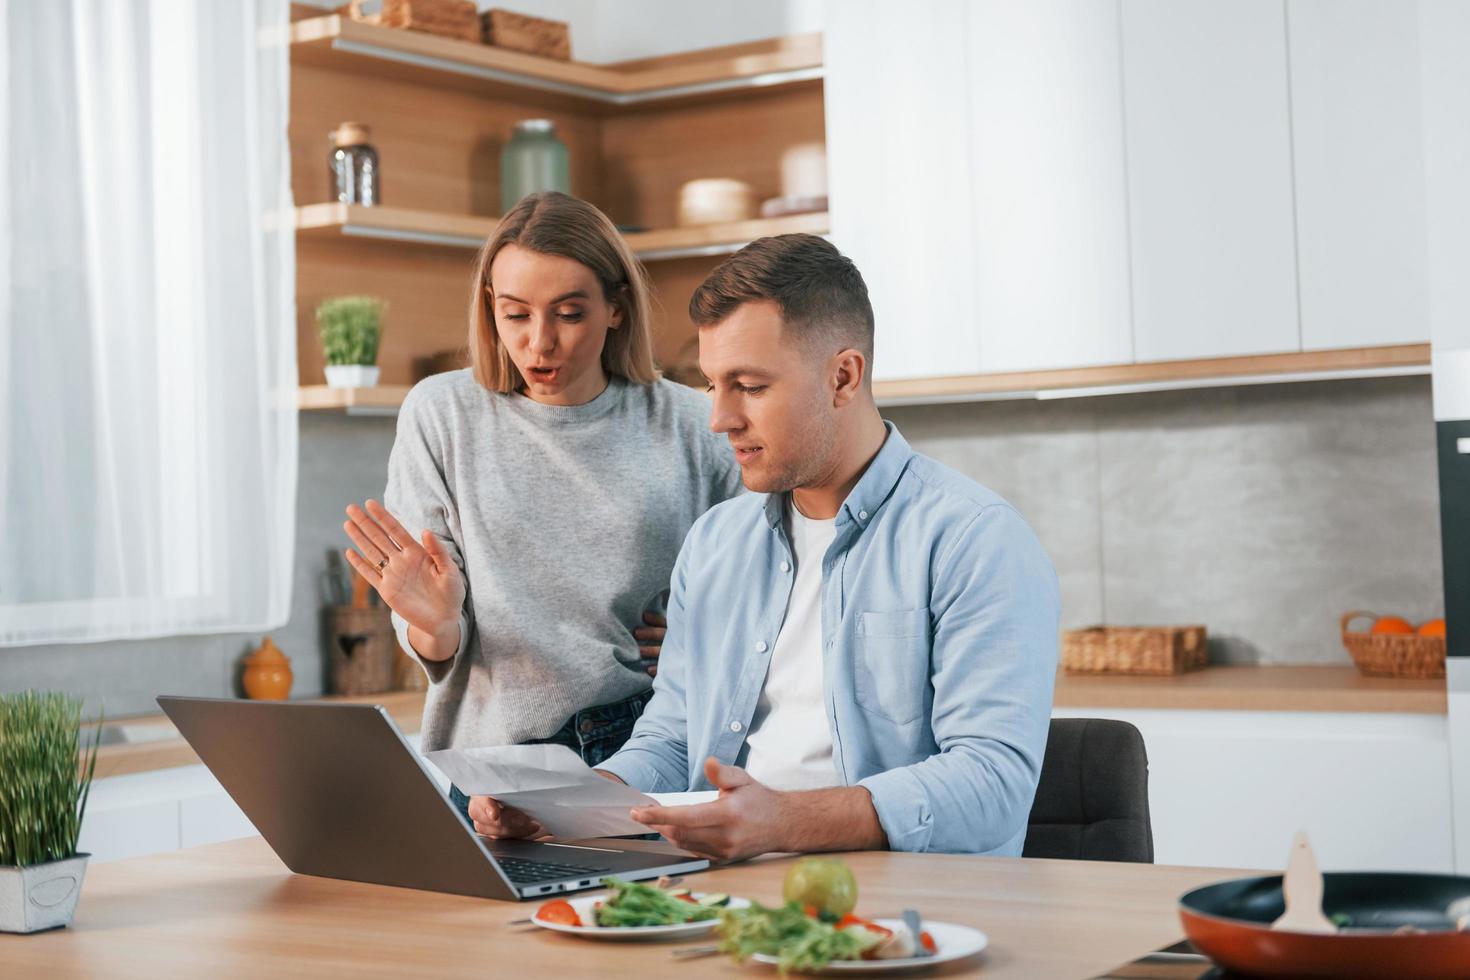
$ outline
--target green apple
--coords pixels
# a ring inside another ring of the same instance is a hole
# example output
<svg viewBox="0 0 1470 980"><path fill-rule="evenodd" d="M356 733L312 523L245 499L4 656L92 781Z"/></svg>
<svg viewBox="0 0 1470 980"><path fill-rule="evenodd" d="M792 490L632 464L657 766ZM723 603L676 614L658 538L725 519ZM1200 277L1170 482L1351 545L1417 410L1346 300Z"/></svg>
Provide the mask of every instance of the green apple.
<svg viewBox="0 0 1470 980"><path fill-rule="evenodd" d="M834 921L852 912L857 902L858 890L855 876L845 863L837 858L802 858L789 869L784 881L783 896L786 901L814 907L822 918Z"/></svg>

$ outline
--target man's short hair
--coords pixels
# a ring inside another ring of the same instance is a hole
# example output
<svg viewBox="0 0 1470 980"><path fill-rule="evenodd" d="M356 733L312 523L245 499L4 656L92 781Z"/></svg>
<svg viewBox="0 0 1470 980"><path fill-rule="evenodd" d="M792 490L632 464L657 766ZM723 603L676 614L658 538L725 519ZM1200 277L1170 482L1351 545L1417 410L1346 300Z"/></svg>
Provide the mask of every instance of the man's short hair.
<svg viewBox="0 0 1470 980"><path fill-rule="evenodd" d="M755 240L721 263L694 292L689 305L690 316L696 327L720 323L746 302L769 300L778 304L786 331L825 355L849 348L860 350L872 365L874 317L865 282L854 263L823 237L807 234L787 234Z"/></svg>

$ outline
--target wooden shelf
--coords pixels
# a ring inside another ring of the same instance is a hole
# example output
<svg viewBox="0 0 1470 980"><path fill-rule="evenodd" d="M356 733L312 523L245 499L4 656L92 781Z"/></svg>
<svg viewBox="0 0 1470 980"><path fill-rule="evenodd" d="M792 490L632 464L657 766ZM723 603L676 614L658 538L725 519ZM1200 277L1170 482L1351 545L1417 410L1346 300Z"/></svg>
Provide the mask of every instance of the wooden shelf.
<svg viewBox="0 0 1470 980"><path fill-rule="evenodd" d="M405 385L385 385L372 387L336 388L325 385L309 385L298 388L298 409L303 410L345 410L350 414L395 414L412 386Z"/></svg>
<svg viewBox="0 0 1470 980"><path fill-rule="evenodd" d="M682 228L665 229L624 235L636 256L645 261L731 254L758 238L791 233L826 234L829 230L829 218L826 211L773 218Z"/></svg>
<svg viewBox="0 0 1470 980"><path fill-rule="evenodd" d="M1076 397L1180 388L1420 374L1428 373L1431 352L1428 344L1404 345L1117 365L1071 369L880 381L874 382L874 393L881 405L926 404L1004 398L1041 398Z"/></svg>
<svg viewBox="0 0 1470 980"><path fill-rule="evenodd" d="M294 22L291 29L293 61L301 64L365 72L429 84L484 86L491 90L508 85L608 107L634 106L733 91L814 81L823 78L821 35L800 35L667 57L606 65L559 61L426 33L362 24L337 14Z"/></svg>
<svg viewBox="0 0 1470 980"><path fill-rule="evenodd" d="M479 248L496 225L496 218L451 214L392 207L369 207L336 203L320 203L298 207L295 213L298 239L322 240L358 237L412 243L467 248Z"/></svg>
<svg viewBox="0 0 1470 980"><path fill-rule="evenodd" d="M571 188L620 223L655 230L626 236L632 251L648 264L655 309L654 356L671 367L688 367L696 333L684 313L692 291L720 258L758 237L789 232L827 233L828 217L814 214L699 228L676 228L678 188L690 180L718 176L743 181L762 199L784 194L781 160L788 150L825 140L821 35L808 34L603 65L559 61L409 30L383 28L296 8L304 17L291 25L291 106L292 190L297 202L335 201L324 136L345 119L365 121L381 157L390 207L368 209L316 203L297 209L297 330L301 408L371 414L392 411L402 399L401 387L346 393L320 390L323 363L311 310L325 297L363 292L381 296L393 311L378 358L384 382L402 386L420 375L422 360L462 346L467 263L494 228L500 200L499 154L514 125L527 118L549 118L569 152Z"/></svg>
<svg viewBox="0 0 1470 980"><path fill-rule="evenodd" d="M1366 677L1353 666L1240 665L1212 667L1175 676L1157 677L1117 675L1058 675L1053 705L1064 708L1348 712L1445 714L1447 707L1446 681Z"/></svg>
<svg viewBox="0 0 1470 980"><path fill-rule="evenodd" d="M447 214L409 209L324 203L296 208L298 236L309 240L357 237L461 248L479 248L495 227L497 218ZM830 220L825 212L766 219L626 234L626 240L638 258L647 261L729 254L760 237L795 232L826 234Z"/></svg>

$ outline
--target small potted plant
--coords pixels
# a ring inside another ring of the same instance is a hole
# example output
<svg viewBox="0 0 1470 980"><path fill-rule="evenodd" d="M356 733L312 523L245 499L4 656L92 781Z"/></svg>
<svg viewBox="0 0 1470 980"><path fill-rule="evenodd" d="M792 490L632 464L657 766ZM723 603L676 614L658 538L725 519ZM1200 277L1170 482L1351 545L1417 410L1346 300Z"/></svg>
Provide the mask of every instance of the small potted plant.
<svg viewBox="0 0 1470 980"><path fill-rule="evenodd" d="M376 365L381 329L381 317L386 304L377 297L357 295L328 298L318 305L315 312L327 364L325 371L328 385L336 388L369 387L377 384L379 370Z"/></svg>
<svg viewBox="0 0 1470 980"><path fill-rule="evenodd" d="M57 692L26 692L0 696L0 932L28 933L69 925L75 912L88 856L75 850L94 772L101 722L84 762L79 754L82 701Z"/></svg>

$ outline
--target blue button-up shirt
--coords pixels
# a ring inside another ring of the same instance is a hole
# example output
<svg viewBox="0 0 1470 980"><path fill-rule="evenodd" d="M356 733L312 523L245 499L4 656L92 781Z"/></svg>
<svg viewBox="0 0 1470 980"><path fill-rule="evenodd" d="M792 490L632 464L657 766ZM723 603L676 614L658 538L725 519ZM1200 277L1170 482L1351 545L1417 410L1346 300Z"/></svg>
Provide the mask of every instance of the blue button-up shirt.
<svg viewBox="0 0 1470 980"><path fill-rule="evenodd" d="M821 614L824 699L838 780L867 787L892 850L1020 855L1048 732L1058 648L1059 596L1054 569L1032 530L1009 504L989 490L913 450L890 422L886 442L836 514L836 535L822 562ZM672 575L668 625L652 698L625 747L600 766L648 793L711 789L702 772L707 756L734 765L740 757L792 591L794 558L783 522L785 494L746 494L713 507L689 531Z"/></svg>

